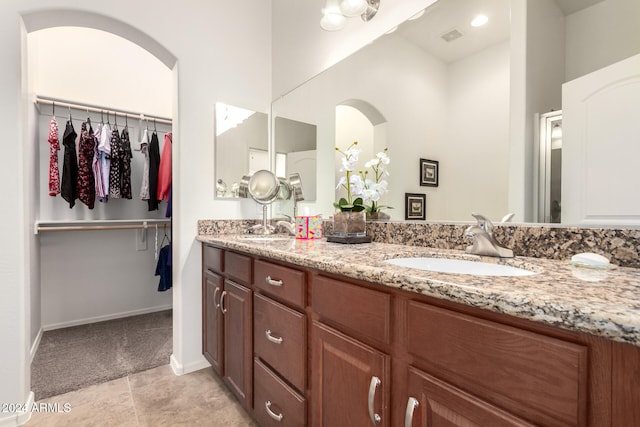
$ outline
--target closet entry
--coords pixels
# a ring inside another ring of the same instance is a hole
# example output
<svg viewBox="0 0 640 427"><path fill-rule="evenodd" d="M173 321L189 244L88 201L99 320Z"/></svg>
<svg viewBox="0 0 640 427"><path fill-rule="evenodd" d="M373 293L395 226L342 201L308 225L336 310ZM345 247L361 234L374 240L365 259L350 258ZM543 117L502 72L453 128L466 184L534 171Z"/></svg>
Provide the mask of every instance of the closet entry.
<svg viewBox="0 0 640 427"><path fill-rule="evenodd" d="M28 92L35 94L32 126L38 161L35 180L37 193L33 198L36 214L34 229L39 243L38 266L39 285L32 289L32 300L40 306L40 314L31 321L39 330L31 352L37 356L38 341L53 329L60 333L70 327L117 319L128 319L157 312L169 317L169 322L153 329L148 321L138 324L144 329L124 341L130 343L142 341L161 331L171 340L171 181L172 123L170 117L174 84L172 71L142 48L122 38L102 31L73 27L61 27L32 32L28 36L29 69L33 75ZM104 356L113 358L123 347L114 343L113 354ZM105 331L103 337L118 335L118 330Z"/></svg>

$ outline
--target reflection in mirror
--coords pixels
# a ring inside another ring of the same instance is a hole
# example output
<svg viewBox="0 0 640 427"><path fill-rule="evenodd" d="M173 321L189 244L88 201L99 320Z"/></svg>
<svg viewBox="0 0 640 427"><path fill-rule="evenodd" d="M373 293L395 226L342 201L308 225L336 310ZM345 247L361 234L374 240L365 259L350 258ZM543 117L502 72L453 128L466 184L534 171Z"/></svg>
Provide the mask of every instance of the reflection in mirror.
<svg viewBox="0 0 640 427"><path fill-rule="evenodd" d="M514 222L540 221L538 199L539 144L533 132L539 127L534 115L563 109L563 126L568 124L562 93L562 85L640 53L640 2L625 0L523 0L439 0L428 8L421 18L402 24L395 33L387 34L275 101L271 109L281 115L318 125L318 175L317 201L312 211L331 214L335 195L335 146L338 142L335 108L350 99L361 100L375 106L386 119L386 139L390 159L388 204L396 208L390 212L392 219L400 219L404 210L404 193L426 193L426 220L469 221L471 212L480 211L498 223L506 213L515 212ZM419 158L437 160L440 166L439 187L421 186L419 180ZM480 11L489 17L483 27L471 27L470 22ZM562 222L568 209L566 196L562 202ZM568 152L563 146L562 173Z"/></svg>
<svg viewBox="0 0 640 427"><path fill-rule="evenodd" d="M305 189L305 200L316 201L316 190L317 126L310 124L276 116L274 120L275 168L277 177L288 177L294 174L298 174Z"/></svg>
<svg viewBox="0 0 640 427"><path fill-rule="evenodd" d="M243 176L261 169L269 169L268 148L268 118L267 114L257 112L221 103L216 103L216 113L215 126L216 130L215 147L215 160L216 198L222 198L239 197L239 186Z"/></svg>

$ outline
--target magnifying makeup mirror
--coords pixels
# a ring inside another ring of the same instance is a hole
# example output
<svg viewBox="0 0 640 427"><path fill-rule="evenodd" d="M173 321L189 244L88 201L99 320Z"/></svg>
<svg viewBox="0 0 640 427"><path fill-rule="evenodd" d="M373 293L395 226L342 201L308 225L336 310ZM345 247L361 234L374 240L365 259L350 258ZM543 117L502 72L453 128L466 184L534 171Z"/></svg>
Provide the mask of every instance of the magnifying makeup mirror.
<svg viewBox="0 0 640 427"><path fill-rule="evenodd" d="M280 191L280 181L273 173L267 170L259 170L250 177L248 183L248 192L252 199L263 205L263 223L255 228L255 232L262 234L270 234L274 232L275 228L267 223L267 206L273 202L277 198Z"/></svg>

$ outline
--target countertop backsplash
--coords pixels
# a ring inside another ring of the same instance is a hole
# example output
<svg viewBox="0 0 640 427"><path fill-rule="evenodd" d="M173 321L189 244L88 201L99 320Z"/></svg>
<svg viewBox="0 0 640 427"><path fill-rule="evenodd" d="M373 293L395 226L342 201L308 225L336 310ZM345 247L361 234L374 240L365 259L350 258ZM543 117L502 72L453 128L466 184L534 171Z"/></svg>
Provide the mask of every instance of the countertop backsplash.
<svg viewBox="0 0 640 427"><path fill-rule="evenodd" d="M494 231L497 240L507 247L512 248L516 256L565 260L578 253L591 252L600 254L608 258L612 264L628 267L640 268L640 229L593 228L568 227L530 224L496 224ZM367 221L367 233L374 242L410 245L411 246L463 250L470 244L469 240L464 235L464 231L472 222L455 224L395 221ZM252 225L259 224L260 220L199 220L198 225L198 235L227 234L244 234ZM331 234L333 227L332 220L325 220L323 226L325 235Z"/></svg>

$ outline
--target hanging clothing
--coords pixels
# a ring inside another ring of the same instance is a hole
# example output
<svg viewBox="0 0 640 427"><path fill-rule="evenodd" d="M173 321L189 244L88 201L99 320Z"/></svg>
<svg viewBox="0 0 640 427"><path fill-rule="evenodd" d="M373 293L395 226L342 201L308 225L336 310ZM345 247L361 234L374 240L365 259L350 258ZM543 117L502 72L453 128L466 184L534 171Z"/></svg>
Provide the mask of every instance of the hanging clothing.
<svg viewBox="0 0 640 427"><path fill-rule="evenodd" d="M158 184L157 199L160 200L168 201L169 192L171 185L172 151L172 133L170 132L165 134L163 147L160 161L158 177Z"/></svg>
<svg viewBox="0 0 640 427"><path fill-rule="evenodd" d="M60 150L60 146L58 136L58 128L55 116L52 116L49 126L48 140L50 151L49 174L49 196L55 196L60 193L60 180L58 162L58 151Z"/></svg>
<svg viewBox="0 0 640 427"><path fill-rule="evenodd" d="M121 185L121 197L125 199L132 199L131 169L132 154L129 135L129 131L126 125L121 134L121 148L122 152L121 165L121 177L120 181Z"/></svg>
<svg viewBox="0 0 640 427"><path fill-rule="evenodd" d="M159 206L157 197L158 181L158 176L160 161L160 156L159 143L156 130L152 135L151 142L149 145L149 188L148 211L158 210Z"/></svg>
<svg viewBox="0 0 640 427"><path fill-rule="evenodd" d="M111 162L111 130L109 124L103 124L100 134L99 142L100 160L100 167L102 175L102 183L103 189L102 194L105 195L98 200L104 203L108 202L109 188L110 164Z"/></svg>
<svg viewBox="0 0 640 427"><path fill-rule="evenodd" d="M99 142L100 144L99 136L101 132L103 124L98 124L95 133L93 134L94 146L94 153L92 163L92 168L94 176L95 190L95 195L98 200L104 200L105 196L103 184L102 179L102 173L100 157Z"/></svg>
<svg viewBox="0 0 640 427"><path fill-rule="evenodd" d="M165 215L165 217L170 218L172 215L172 187L170 187L167 205Z"/></svg>
<svg viewBox="0 0 640 427"><path fill-rule="evenodd" d="M87 122L82 122L81 131L78 147L78 172L76 184L76 191L78 195L78 199L90 209L93 209L96 195L95 188L95 180L92 165L95 152L95 142L93 134L93 130L91 126L87 130Z"/></svg>
<svg viewBox="0 0 640 427"><path fill-rule="evenodd" d="M117 199L121 197L121 183L124 151L117 127L113 128L111 136L111 161L109 177L109 197Z"/></svg>
<svg viewBox="0 0 640 427"><path fill-rule="evenodd" d="M156 276L160 276L160 278L157 291L161 292L166 291L172 287L172 279L171 244L163 246L160 250L155 273Z"/></svg>
<svg viewBox="0 0 640 427"><path fill-rule="evenodd" d="M61 194L64 200L68 202L70 209L74 207L76 198L77 200L76 184L78 173L78 165L76 151L75 139L77 136L72 123L69 119L66 124L63 140L63 144L65 148L64 152L63 169L61 188Z"/></svg>
<svg viewBox="0 0 640 427"><path fill-rule="evenodd" d="M144 156L143 172L142 176L142 180L139 197L142 200L149 200L149 151L148 130L144 129L142 138L140 144L140 151Z"/></svg>

